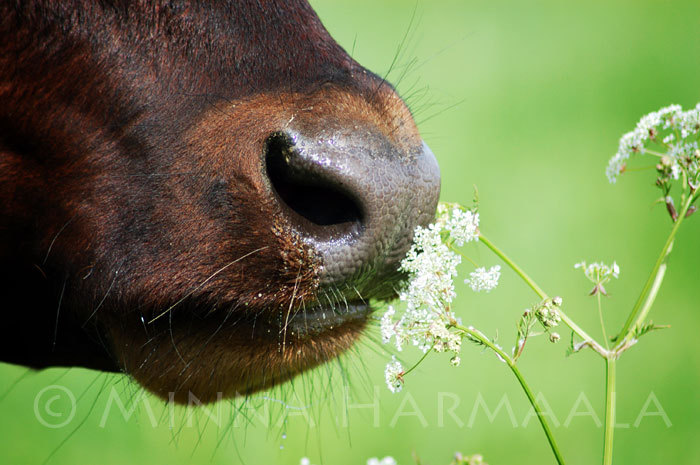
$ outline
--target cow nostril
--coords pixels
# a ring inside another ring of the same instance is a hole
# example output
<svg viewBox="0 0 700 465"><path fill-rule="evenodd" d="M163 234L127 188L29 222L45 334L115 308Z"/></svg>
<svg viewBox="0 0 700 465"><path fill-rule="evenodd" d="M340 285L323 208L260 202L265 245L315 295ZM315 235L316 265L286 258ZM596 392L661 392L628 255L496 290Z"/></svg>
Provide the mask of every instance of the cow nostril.
<svg viewBox="0 0 700 465"><path fill-rule="evenodd" d="M315 164L302 160L289 138L283 134L273 134L267 141L265 151L265 164L268 178L282 205L290 212L309 221L315 231L308 231L319 235L319 227L335 226L333 230L339 232L349 232L354 226L362 224L363 214L359 204L350 194L343 189L342 183L328 176Z"/></svg>

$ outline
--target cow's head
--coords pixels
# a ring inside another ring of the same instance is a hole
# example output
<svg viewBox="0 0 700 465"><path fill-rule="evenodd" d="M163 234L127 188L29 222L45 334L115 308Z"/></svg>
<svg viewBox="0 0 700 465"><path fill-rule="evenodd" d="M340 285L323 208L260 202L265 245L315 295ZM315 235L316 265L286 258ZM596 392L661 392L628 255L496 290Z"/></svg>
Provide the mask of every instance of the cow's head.
<svg viewBox="0 0 700 465"><path fill-rule="evenodd" d="M365 326L372 300L392 298L396 291L398 262L409 246L414 228L431 221L439 193L439 173L434 157L422 141L407 107L387 83L360 66L330 37L306 1L160 2L76 2L24 2L0 7L0 247L2 307L0 354L3 360L35 366L74 365L127 372L152 392L182 400L190 392L204 401L264 389L337 356L351 345Z"/></svg>

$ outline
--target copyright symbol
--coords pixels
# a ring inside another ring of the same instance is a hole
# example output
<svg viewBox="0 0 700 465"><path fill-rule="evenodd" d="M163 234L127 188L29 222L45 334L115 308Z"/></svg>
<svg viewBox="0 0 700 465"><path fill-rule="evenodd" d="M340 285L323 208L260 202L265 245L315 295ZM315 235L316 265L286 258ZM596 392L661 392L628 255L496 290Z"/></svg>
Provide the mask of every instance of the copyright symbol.
<svg viewBox="0 0 700 465"><path fill-rule="evenodd" d="M70 423L74 418L76 411L76 399L72 392L64 386L58 385L50 385L39 391L34 400L34 411L36 419L44 426L50 428L60 428ZM68 401L69 405L64 405L64 401Z"/></svg>

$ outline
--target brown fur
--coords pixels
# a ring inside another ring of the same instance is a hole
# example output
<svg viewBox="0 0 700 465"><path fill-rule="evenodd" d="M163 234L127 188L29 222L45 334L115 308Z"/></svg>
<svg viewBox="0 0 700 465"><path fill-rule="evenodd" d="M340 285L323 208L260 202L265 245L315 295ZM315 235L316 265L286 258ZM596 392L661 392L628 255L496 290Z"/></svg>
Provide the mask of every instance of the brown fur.
<svg viewBox="0 0 700 465"><path fill-rule="evenodd" d="M365 70L336 45L305 1L164 2L5 2L0 8L0 283L3 298L0 358L32 366L79 365L108 370L125 370L153 392L185 401L188 390L204 401L266 388L337 356L350 346L364 327L364 321L350 320L319 335L290 335L285 323L330 294L318 287L319 256L294 234L268 192L261 161L266 137L291 125L302 129L325 124L377 128L399 151L413 151L422 143L407 107L385 82ZM365 298L378 297L374 283L358 282L355 290ZM337 290L336 302L349 297L346 290Z"/></svg>

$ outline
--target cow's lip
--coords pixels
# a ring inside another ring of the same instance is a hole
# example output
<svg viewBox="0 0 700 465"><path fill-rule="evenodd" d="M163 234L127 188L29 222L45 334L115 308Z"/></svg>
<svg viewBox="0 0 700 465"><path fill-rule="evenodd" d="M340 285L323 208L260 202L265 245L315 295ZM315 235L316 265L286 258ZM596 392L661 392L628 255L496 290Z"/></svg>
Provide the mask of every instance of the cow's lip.
<svg viewBox="0 0 700 465"><path fill-rule="evenodd" d="M328 304L326 305L319 304L290 313L281 324L281 328L291 336L298 338L304 338L335 330L352 323L361 323L366 321L371 312L371 308L368 303L361 301L355 302L345 302L335 305Z"/></svg>

